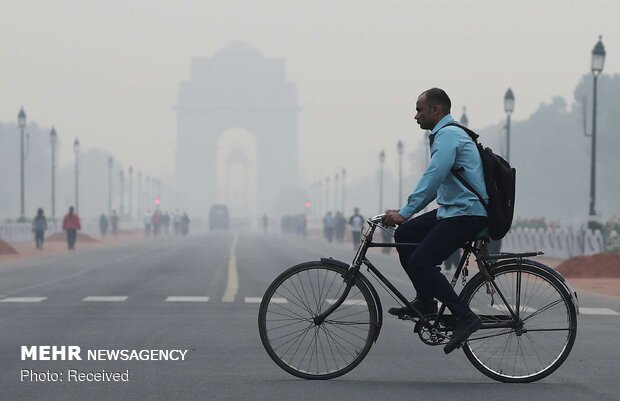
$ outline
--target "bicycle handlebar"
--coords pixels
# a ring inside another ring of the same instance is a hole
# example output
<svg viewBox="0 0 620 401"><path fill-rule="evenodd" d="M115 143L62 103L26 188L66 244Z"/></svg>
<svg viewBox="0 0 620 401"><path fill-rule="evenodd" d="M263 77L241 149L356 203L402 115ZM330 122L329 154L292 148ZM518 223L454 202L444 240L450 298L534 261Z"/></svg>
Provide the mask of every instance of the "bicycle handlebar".
<svg viewBox="0 0 620 401"><path fill-rule="evenodd" d="M376 225L377 224L382 223L386 215L385 213L383 214L377 215L373 217L368 218L367 221L368 224L372 224Z"/></svg>

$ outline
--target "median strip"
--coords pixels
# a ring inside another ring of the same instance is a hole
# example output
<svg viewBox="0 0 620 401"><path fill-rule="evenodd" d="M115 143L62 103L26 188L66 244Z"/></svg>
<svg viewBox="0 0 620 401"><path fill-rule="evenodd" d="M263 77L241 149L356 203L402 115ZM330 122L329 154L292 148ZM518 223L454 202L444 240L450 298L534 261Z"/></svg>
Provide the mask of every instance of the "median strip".
<svg viewBox="0 0 620 401"><path fill-rule="evenodd" d="M234 302L235 300L238 289L238 275L235 252L236 244L238 237L236 233L233 238L230 250L229 262L228 269L228 278L227 287L224 295L221 302Z"/></svg>

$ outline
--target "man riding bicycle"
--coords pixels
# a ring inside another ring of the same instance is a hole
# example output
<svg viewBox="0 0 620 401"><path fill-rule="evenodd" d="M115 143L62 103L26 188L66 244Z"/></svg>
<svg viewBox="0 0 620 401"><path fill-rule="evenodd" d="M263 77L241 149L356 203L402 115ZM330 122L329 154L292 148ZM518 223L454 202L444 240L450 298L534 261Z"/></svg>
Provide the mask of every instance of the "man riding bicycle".
<svg viewBox="0 0 620 401"><path fill-rule="evenodd" d="M433 88L422 93L417 100L415 119L423 130L431 130L430 137L431 159L427 168L414 190L400 210L393 209L387 210L384 224L389 227L399 225L395 233L395 243L420 243L414 249L407 247L397 247L401 264L415 287L418 296L411 304L424 315L437 314L437 299L447 307L455 318L455 328L452 336L444 348L446 354L462 346L469 336L482 326L481 320L457 294L441 271L439 265L464 244L476 238L487 225L487 214L484 206L475 194L467 189L451 172L455 169L488 202L480 156L475 143L464 130L455 126L445 126L454 120L450 114L451 102L445 90ZM436 198L439 208L408 220L412 216L422 210ZM389 313L399 316L406 315L410 309L404 308L390 308Z"/></svg>

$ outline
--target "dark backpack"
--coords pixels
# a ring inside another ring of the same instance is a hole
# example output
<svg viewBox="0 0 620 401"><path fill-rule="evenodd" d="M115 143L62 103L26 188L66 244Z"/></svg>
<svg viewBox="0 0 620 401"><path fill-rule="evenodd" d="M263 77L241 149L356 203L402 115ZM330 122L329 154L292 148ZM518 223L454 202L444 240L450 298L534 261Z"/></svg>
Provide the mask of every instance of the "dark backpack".
<svg viewBox="0 0 620 401"><path fill-rule="evenodd" d="M472 138L478 149L481 158L484 175L484 179L489 201L486 203L479 193L459 174L459 170L453 170L452 173L465 187L477 196L487 211L490 237L495 240L502 239L510 229L513 220L516 180L516 170L503 158L493 153L491 149L480 144L476 139L480 136L471 130L455 122L451 122L445 126L455 126L461 128Z"/></svg>

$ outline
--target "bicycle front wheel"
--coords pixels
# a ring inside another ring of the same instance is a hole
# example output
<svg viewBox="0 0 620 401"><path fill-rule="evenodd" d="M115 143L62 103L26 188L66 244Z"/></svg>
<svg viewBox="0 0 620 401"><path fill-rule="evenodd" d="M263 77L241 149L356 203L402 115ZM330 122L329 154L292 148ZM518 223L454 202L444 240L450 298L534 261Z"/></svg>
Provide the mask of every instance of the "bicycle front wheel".
<svg viewBox="0 0 620 401"><path fill-rule="evenodd" d="M376 335L378 317L376 304L370 290L361 279L357 277L345 301L320 324L316 325L313 319L324 311L340 297L347 286L343 277L347 270L346 268L320 262L309 262L292 267L280 275L268 288L261 302L258 319L260 338L267 352L275 363L290 374L306 379L330 379L343 375L360 363L369 351Z"/></svg>
<svg viewBox="0 0 620 401"><path fill-rule="evenodd" d="M470 307L483 320L483 328L470 337L463 348L467 357L475 367L490 378L504 382L533 382L548 376L562 364L569 354L575 341L577 329L577 312L572 297L560 280L535 262L525 260L520 264L510 262L493 270L494 282L489 282L480 274L476 275L463 291L463 297Z"/></svg>

